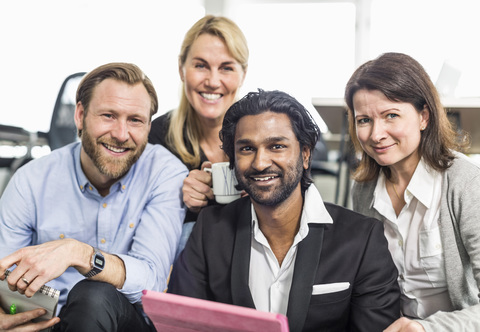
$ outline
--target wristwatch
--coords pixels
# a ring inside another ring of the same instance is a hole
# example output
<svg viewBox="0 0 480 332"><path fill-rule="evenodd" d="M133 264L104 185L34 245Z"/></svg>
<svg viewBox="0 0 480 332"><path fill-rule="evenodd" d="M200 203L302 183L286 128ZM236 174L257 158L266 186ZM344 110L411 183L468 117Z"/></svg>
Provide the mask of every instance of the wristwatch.
<svg viewBox="0 0 480 332"><path fill-rule="evenodd" d="M83 275L88 278L89 278L94 276L101 272L104 269L105 265L105 258L101 252L96 248L93 248L94 250L91 261L91 265L92 269L87 273Z"/></svg>

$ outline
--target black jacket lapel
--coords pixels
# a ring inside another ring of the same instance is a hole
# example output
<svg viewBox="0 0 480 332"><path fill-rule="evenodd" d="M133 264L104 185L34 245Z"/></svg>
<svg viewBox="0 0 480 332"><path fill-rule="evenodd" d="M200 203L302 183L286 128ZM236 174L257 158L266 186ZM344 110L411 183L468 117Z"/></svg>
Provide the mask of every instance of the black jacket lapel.
<svg viewBox="0 0 480 332"><path fill-rule="evenodd" d="M320 258L323 243L324 225L320 224L309 224L309 233L307 237L299 243L296 258L294 272L287 311L287 315L291 332L297 332L302 331L309 307L314 281Z"/></svg>
<svg viewBox="0 0 480 332"><path fill-rule="evenodd" d="M249 273L251 244L251 208L249 199L245 199L245 203L239 204L238 210L239 214L237 221L237 227L232 260L231 281L232 296L233 304L253 308L255 307L249 287Z"/></svg>

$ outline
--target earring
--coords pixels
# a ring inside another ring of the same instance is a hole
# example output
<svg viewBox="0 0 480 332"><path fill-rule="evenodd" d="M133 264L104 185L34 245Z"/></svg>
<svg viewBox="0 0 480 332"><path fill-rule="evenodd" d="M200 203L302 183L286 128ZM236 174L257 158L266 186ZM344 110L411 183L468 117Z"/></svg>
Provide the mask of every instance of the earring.
<svg viewBox="0 0 480 332"><path fill-rule="evenodd" d="M425 129L425 127L421 127L421 129L419 130L424 131Z"/></svg>

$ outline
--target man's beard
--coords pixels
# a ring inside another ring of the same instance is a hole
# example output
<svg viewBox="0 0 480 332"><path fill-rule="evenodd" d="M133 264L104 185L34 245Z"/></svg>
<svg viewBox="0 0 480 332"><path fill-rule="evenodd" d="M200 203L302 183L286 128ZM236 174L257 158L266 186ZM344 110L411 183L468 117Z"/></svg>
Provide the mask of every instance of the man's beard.
<svg viewBox="0 0 480 332"><path fill-rule="evenodd" d="M95 140L89 133L85 122L84 120L81 138L83 148L86 153L100 172L100 173L113 179L118 179L124 176L141 156L147 144L146 140L140 147L132 143L126 144L127 143L122 143L115 139L100 138ZM102 152L98 144L105 144L120 148L128 148L129 150L127 155L120 157L109 156Z"/></svg>
<svg viewBox="0 0 480 332"><path fill-rule="evenodd" d="M248 193L252 200L262 205L269 206L275 206L286 200L293 192L296 189L302 178L304 169L303 166L303 158L301 154L295 165L290 165L284 174L280 169L276 170L271 167L260 172L256 172L252 170L246 171L242 176L235 167L235 172L237 179L238 187L244 190ZM264 188L255 186L254 180L251 180L252 177L260 177L267 174L271 175L274 174L281 180L279 186Z"/></svg>

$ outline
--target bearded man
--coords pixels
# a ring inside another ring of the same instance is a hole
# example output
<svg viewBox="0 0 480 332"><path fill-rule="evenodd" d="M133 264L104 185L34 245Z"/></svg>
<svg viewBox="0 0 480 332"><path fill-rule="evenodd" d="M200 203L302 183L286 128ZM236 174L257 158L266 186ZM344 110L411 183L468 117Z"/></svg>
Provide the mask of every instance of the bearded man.
<svg viewBox="0 0 480 332"><path fill-rule="evenodd" d="M158 100L153 84L136 65L125 63L111 63L96 68L85 76L78 87L76 99L75 121L81 141L56 150L47 156L30 162L16 172L0 200L0 258L0 278L4 279L5 270L14 268L7 278L9 288L30 297L45 283L61 291L58 317L37 324L30 320L43 314L42 309L10 315L0 312L1 329L42 329L55 325L54 330L83 331L151 331L152 327L142 314L139 304L143 289L162 291L166 288L168 275L177 247L186 210L183 204L181 189L188 172L185 166L162 146L146 144L152 117L158 110Z"/></svg>

